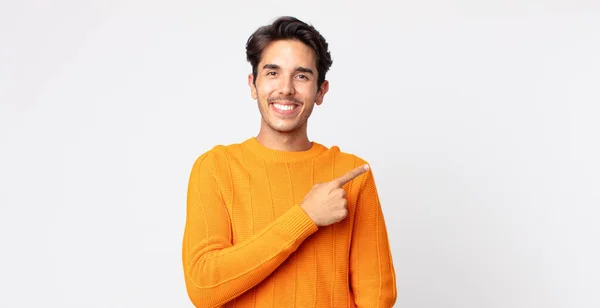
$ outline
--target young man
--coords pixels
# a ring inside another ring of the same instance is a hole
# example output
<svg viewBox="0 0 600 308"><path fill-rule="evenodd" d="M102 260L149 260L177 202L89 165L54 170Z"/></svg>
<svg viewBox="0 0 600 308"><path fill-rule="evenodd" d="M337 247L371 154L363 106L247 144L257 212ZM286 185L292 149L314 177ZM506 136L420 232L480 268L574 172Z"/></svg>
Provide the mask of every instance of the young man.
<svg viewBox="0 0 600 308"><path fill-rule="evenodd" d="M372 172L364 160L354 155L342 152L335 146L328 148L318 143L309 141L307 134L307 121L315 105L320 105L329 88L325 76L332 63L327 42L312 26L292 17L281 17L268 26L260 27L248 40L246 50L253 71L248 78L252 98L257 100L262 119L259 134L238 144L216 146L199 157L192 167L187 196L187 215L183 243L183 265L187 291L193 304L200 307L392 307L396 299L396 279L385 224Z"/></svg>

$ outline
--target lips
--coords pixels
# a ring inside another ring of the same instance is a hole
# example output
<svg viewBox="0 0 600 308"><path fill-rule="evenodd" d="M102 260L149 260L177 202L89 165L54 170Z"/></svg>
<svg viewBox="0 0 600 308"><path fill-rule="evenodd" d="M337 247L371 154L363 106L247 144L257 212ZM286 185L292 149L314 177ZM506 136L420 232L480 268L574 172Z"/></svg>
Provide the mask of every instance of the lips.
<svg viewBox="0 0 600 308"><path fill-rule="evenodd" d="M274 102L269 104L270 108L277 114L283 116L287 116L294 115L299 109L299 105L298 105L294 103L282 103Z"/></svg>

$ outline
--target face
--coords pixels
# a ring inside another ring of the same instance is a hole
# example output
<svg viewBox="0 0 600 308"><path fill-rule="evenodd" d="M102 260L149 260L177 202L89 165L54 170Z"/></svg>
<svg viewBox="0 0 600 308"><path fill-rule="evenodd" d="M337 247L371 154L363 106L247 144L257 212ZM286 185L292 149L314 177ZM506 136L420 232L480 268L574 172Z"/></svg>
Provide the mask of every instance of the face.
<svg viewBox="0 0 600 308"><path fill-rule="evenodd" d="M318 74L316 64L316 56L314 50L303 43L295 40L280 40L271 43L263 50L260 62L257 67L257 76L255 82L252 74L247 77L253 99L257 100L262 119L263 127L277 132L288 133L306 131L306 123L312 112L314 105L320 105L328 88L327 80L318 88L317 83Z"/></svg>

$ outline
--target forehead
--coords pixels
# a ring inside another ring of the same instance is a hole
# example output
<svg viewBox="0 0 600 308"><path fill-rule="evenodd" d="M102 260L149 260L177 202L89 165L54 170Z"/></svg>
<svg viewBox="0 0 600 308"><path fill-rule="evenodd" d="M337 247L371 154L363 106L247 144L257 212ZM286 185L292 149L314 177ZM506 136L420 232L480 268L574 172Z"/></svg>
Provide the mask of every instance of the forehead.
<svg viewBox="0 0 600 308"><path fill-rule="evenodd" d="M296 40L279 40L269 43L263 50L259 67L260 69L265 64L276 64L283 68L287 67L292 68L299 66L316 69L316 56L314 50L306 44Z"/></svg>

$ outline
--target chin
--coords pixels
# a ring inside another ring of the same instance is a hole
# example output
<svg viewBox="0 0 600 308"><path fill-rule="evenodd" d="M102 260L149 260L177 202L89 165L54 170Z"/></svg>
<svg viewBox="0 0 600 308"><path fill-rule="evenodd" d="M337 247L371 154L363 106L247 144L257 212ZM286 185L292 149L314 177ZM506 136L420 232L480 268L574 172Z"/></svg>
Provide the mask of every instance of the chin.
<svg viewBox="0 0 600 308"><path fill-rule="evenodd" d="M282 123L280 124L274 124L268 125L275 131L281 133L290 133L299 130L302 126L297 124L299 123Z"/></svg>
<svg viewBox="0 0 600 308"><path fill-rule="evenodd" d="M284 127L279 126L276 126L272 127L272 129L280 133L290 133L298 130L298 127L282 126Z"/></svg>

